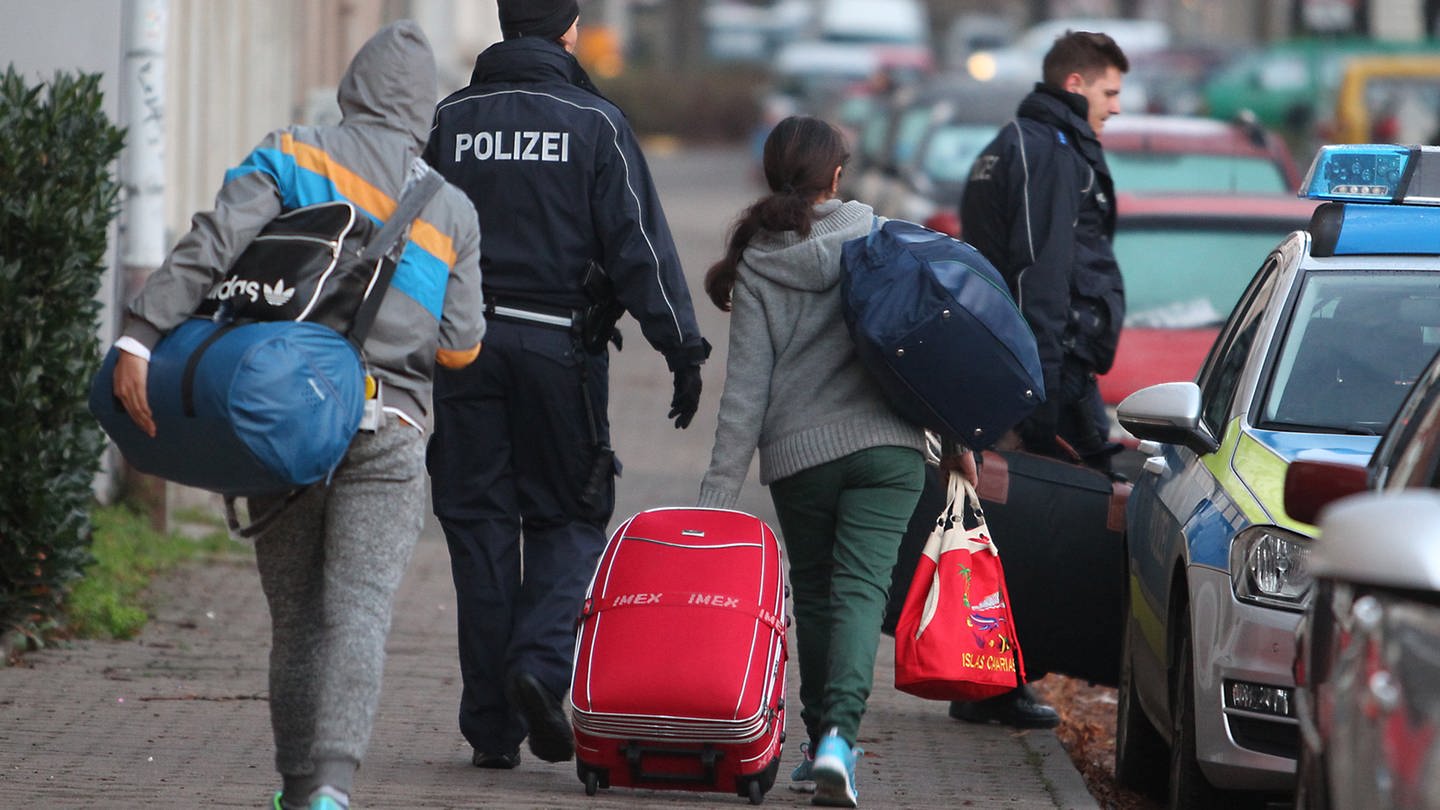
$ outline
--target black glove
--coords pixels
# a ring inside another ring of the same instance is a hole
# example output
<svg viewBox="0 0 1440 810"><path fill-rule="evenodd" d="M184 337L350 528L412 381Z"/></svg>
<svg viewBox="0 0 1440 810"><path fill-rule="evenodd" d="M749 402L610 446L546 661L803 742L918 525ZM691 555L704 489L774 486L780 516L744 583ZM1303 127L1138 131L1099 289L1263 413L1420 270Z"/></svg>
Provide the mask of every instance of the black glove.
<svg viewBox="0 0 1440 810"><path fill-rule="evenodd" d="M1043 402L1017 426L1016 430L1024 444L1027 451L1041 455L1060 456L1061 451L1056 441L1059 419L1059 405L1055 399L1048 399Z"/></svg>
<svg viewBox="0 0 1440 810"><path fill-rule="evenodd" d="M676 429L687 428L698 408L702 386L699 365L688 365L674 371L674 391L669 412L666 418L673 418Z"/></svg>

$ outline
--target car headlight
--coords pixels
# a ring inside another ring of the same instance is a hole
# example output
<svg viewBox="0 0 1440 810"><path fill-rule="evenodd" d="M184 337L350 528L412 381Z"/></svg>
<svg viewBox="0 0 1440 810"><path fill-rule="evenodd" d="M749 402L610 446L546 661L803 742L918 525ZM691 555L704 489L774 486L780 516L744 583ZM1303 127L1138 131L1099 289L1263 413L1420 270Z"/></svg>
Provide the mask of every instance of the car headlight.
<svg viewBox="0 0 1440 810"><path fill-rule="evenodd" d="M1239 600L1294 610L1302 610L1309 596L1313 581L1308 562L1311 546L1310 538L1271 526L1258 526L1244 530L1233 539L1230 548L1229 565L1234 594Z"/></svg>

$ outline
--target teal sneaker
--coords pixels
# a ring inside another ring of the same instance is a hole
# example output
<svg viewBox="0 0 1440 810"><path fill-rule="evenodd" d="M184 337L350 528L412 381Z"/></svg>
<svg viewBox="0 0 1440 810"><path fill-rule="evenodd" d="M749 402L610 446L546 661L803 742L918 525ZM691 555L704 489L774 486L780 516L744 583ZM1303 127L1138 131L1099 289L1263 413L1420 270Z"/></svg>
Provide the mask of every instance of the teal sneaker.
<svg viewBox="0 0 1440 810"><path fill-rule="evenodd" d="M855 781L856 762L863 752L860 748L852 748L838 733L833 727L820 742L811 769L817 790L811 804L826 806L854 808L858 806L858 795Z"/></svg>
<svg viewBox="0 0 1440 810"><path fill-rule="evenodd" d="M800 748L802 755L802 760L792 771L790 777L791 781L790 790L805 793L812 793L816 790L813 773L814 753L811 743L806 742L801 744Z"/></svg>
<svg viewBox="0 0 1440 810"><path fill-rule="evenodd" d="M311 794L308 810L349 810L349 801L347 795L327 785L317 789Z"/></svg>

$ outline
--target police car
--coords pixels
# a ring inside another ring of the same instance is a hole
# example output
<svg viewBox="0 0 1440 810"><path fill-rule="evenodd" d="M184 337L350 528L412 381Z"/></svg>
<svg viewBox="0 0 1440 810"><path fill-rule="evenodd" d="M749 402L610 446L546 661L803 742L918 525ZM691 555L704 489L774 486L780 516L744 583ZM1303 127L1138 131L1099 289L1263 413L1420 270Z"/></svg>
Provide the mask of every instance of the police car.
<svg viewBox="0 0 1440 810"><path fill-rule="evenodd" d="M1300 458L1365 464L1405 394L1440 345L1440 149L1373 146L1326 146L1316 155L1300 195L1320 201L1307 229L1288 235L1264 260L1208 354L1196 381L1153 385L1128 396L1117 409L1120 423L1139 439L1146 458L1128 503L1126 522L1126 586L1116 746L1117 777L1122 784L1159 794L1168 787L1171 808L1218 807L1228 791L1287 792L1293 788L1298 739L1293 674L1296 626L1312 589L1307 564L1314 527L1291 518L1283 507L1283 491L1287 465Z"/></svg>

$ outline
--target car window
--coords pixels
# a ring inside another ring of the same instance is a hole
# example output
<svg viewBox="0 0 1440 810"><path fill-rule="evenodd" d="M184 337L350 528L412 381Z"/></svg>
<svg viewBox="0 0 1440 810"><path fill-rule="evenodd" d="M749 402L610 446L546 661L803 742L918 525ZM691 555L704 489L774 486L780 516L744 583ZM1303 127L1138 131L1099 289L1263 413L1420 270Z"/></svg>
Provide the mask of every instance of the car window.
<svg viewBox="0 0 1440 810"><path fill-rule="evenodd" d="M1124 279L1127 312L1124 325L1128 327L1177 329L1216 326L1224 322L1254 274L1254 257L1263 256L1291 231L1290 223L1222 221L1197 225L1169 221L1144 222L1121 220L1114 238L1114 251Z"/></svg>
<svg viewBox="0 0 1440 810"><path fill-rule="evenodd" d="M1388 429L1372 460L1376 487L1387 490L1414 487L1440 488L1440 361L1434 360L1416 384L1416 393L1407 398Z"/></svg>
<svg viewBox="0 0 1440 810"><path fill-rule="evenodd" d="M1431 407L1424 413L1421 421L1391 472L1392 486L1400 488L1415 487L1440 488L1440 407Z"/></svg>
<svg viewBox="0 0 1440 810"><path fill-rule="evenodd" d="M936 129L930 137L924 151L922 171L924 175L938 182L965 182L974 161L995 136L997 127L993 125L948 125Z"/></svg>
<svg viewBox="0 0 1440 810"><path fill-rule="evenodd" d="M902 114L898 123L892 147L893 166L906 166L912 159L917 148L932 120L931 108L927 105L908 109Z"/></svg>
<svg viewBox="0 0 1440 810"><path fill-rule="evenodd" d="M1295 308L1286 327L1261 411L1260 423L1271 427L1367 434L1381 434L1428 361L1440 350L1440 295L1432 273L1347 271L1310 273L1303 280Z"/></svg>
<svg viewBox="0 0 1440 810"><path fill-rule="evenodd" d="M868 161L877 159L884 149L884 144L890 125L890 116L882 112L873 116L867 121L860 138L860 151Z"/></svg>
<svg viewBox="0 0 1440 810"><path fill-rule="evenodd" d="M854 126L864 123L868 123L871 118L876 115L876 103L873 98L866 96L856 96L847 99L838 107L835 114L837 119L840 123Z"/></svg>
<svg viewBox="0 0 1440 810"><path fill-rule="evenodd" d="M1279 274L1277 268L1278 260L1271 255L1258 271L1222 332L1200 377L1200 385L1202 392L1202 419L1214 436L1222 435L1236 387L1249 355L1263 316L1273 295Z"/></svg>
<svg viewBox="0 0 1440 810"><path fill-rule="evenodd" d="M1241 156L1182 153L1132 152L1107 151L1106 156L1117 189L1129 192L1173 191L1243 193L1293 193L1282 169L1268 158L1257 156Z"/></svg>
<svg viewBox="0 0 1440 810"><path fill-rule="evenodd" d="M1440 88L1435 78L1375 77L1366 83L1364 93L1365 109L1369 112L1370 128L1369 137L1376 142L1391 143L1433 143L1440 124Z"/></svg>
<svg viewBox="0 0 1440 810"><path fill-rule="evenodd" d="M1257 77L1259 86L1265 90L1290 90L1304 87L1309 80L1309 68L1303 56L1292 54L1280 54L1263 62Z"/></svg>

